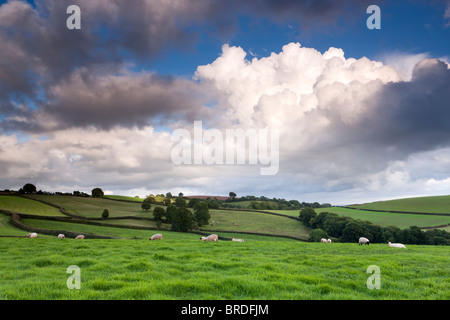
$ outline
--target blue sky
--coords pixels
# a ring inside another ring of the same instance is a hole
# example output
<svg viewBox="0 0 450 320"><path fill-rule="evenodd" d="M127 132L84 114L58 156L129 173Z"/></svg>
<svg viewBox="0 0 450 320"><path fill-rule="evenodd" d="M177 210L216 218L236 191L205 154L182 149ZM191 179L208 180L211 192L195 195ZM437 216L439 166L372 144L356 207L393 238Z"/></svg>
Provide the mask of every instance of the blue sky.
<svg viewBox="0 0 450 320"><path fill-rule="evenodd" d="M196 0L174 1L144 0L131 4L125 0L96 1L70 0L0 1L0 188L17 189L29 182L37 184L38 189L53 191L89 190L99 186L109 193L144 196L150 193L225 194L232 190L239 195L253 195L343 204L397 197L440 194L450 189L450 129L448 108L450 79L450 2L445 0L354 1ZM280 133L279 172L273 176L259 176L259 168L252 166L175 166L170 158L172 147L171 132L178 127L192 130L194 120L219 129L276 128ZM68 30L66 8L73 3L81 8L81 30ZM366 8L373 3L381 8L381 30L368 30Z"/></svg>
<svg viewBox="0 0 450 320"><path fill-rule="evenodd" d="M450 36L449 27L444 27L450 20L444 18L446 6L445 1L436 2L422 1L411 1L401 0L397 1L379 1L381 12L382 30L369 30L366 26L366 21L370 15L363 10L350 21L339 21L338 26L317 26L313 29L302 30L301 20L291 18L284 21L276 22L263 18L256 18L249 16L239 16L238 23L235 30L221 37L201 33L194 47L185 51L173 50L167 52L148 67L166 74L189 75L193 74L198 66L214 60L220 53L222 45L225 41L234 46L239 46L249 53L248 59L252 58L250 51L260 58L280 51L283 45L292 42L300 42L302 46L314 48L322 52L326 51L331 46L342 48L348 57L359 58L365 56L371 59L376 59L387 53L407 53L411 54L428 53L433 57L443 57L449 54L450 45L448 40Z"/></svg>

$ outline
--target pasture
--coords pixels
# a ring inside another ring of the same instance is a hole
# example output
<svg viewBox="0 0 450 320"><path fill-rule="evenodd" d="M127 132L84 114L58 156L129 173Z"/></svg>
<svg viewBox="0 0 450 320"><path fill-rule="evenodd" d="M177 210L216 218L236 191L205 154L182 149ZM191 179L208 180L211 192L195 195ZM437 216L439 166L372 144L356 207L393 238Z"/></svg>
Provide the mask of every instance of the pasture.
<svg viewBox="0 0 450 320"><path fill-rule="evenodd" d="M181 236L172 234L159 241L137 240L83 240L47 238L28 239L18 238L5 238L0 241L0 277L2 281L0 288L0 299L180 299L184 300L209 299L274 299L439 299L450 299L450 280L448 272L450 258L447 247L410 245L407 249L398 249L379 244L361 247L356 244L326 244L291 241L248 241L241 243L226 241L211 243L201 241L194 235L185 234ZM366 270L371 264L380 267L381 289L368 289L366 282L370 275ZM66 271L71 264L79 267L81 289L67 289L67 280L70 275Z"/></svg>
<svg viewBox="0 0 450 320"><path fill-rule="evenodd" d="M418 212L431 213L446 213L450 215L450 196L446 195L441 196L436 196L420 197L400 199L373 202L360 205L355 205L352 207L363 209L373 209L377 210L398 211Z"/></svg>
<svg viewBox="0 0 450 320"><path fill-rule="evenodd" d="M34 196L32 197L62 207L67 211L84 217L99 218L104 208L108 208L112 217L123 217L123 219L97 219L100 225L82 224L70 220L58 221L36 219L24 216L21 221L26 225L37 228L89 233L119 238L109 240L91 239L79 240L58 238L40 233L38 239L0 237L0 299L29 300L78 299L82 300L101 299L199 300L214 299L235 300L344 299L401 299L410 300L437 299L450 300L449 249L445 246L429 246L407 245L407 249L390 248L385 244L373 244L369 246L359 246L355 243L309 243L273 235L307 239L309 230L299 220L258 212L227 210L211 210L210 224L200 229L205 234L215 233L226 238L236 237L246 239L243 243L220 240L216 243L200 241L200 234L171 232L165 223L158 229L154 220L136 220L131 217L152 217L152 213L142 211L139 202L123 202L106 199L81 198L64 196ZM0 199L0 209L40 215L60 216L59 209L34 200L2 195ZM10 216L0 213L0 236L23 236L29 232L13 227L9 222ZM81 290L67 288L67 267L77 265L81 271ZM372 290L367 287L367 268L373 264L380 268L381 288ZM374 217L392 214L347 209L340 214L354 213ZM390 224L401 225L408 215L398 214L398 220L390 219ZM156 233L163 233L163 240L149 241L149 237Z"/></svg>
<svg viewBox="0 0 450 320"><path fill-rule="evenodd" d="M321 212L331 212L340 215L362 220L368 221L381 226L389 226L394 225L400 228L406 228L410 226L427 227L438 226L446 224L450 224L450 215L446 216L419 214L396 213L392 212L379 212L359 210L337 207L332 207L330 208L320 208L315 210L318 214Z"/></svg>

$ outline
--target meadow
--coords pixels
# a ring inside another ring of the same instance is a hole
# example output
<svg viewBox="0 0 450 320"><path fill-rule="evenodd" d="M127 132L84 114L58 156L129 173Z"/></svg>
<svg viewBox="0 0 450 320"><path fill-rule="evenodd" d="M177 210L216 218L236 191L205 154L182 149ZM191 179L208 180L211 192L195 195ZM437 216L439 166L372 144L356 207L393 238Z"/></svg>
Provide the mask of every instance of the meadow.
<svg viewBox="0 0 450 320"><path fill-rule="evenodd" d="M419 197L411 198L380 201L358 205L353 205L352 207L363 209L370 209L392 211L420 212L429 213L445 213L450 215L450 196L446 195L441 196L437 196Z"/></svg>
<svg viewBox="0 0 450 320"><path fill-rule="evenodd" d="M313 299L450 299L450 280L448 272L450 258L447 247L410 245L407 249L401 250L382 244L361 247L356 244L332 244L306 243L295 241L247 241L243 243L220 241L216 243L201 242L195 235L179 235L171 234L161 241L127 240L87 240L79 241L71 239L41 238L36 239L8 238L0 240L0 250L4 253L0 257L0 299L43 300L52 299L175 299L186 300L255 299L264 300ZM81 290L67 288L67 279L71 274L66 272L71 264L80 267ZM367 268L372 265L380 267L381 283L380 289L368 289L366 282L371 275L367 273Z"/></svg>
<svg viewBox="0 0 450 320"><path fill-rule="evenodd" d="M447 246L431 246L407 245L407 249L390 248L385 244L359 245L355 243L334 243L328 244L304 242L310 231L300 221L287 217L258 212L212 209L210 223L198 230L205 234L216 233L223 238L216 243L199 241L200 234L169 231L170 225L163 223L159 229L152 219L136 220L131 217L151 218L154 207L148 212L141 210L139 202L126 202L103 199L35 195L28 199L10 196L0 196L0 209L37 215L61 216L59 209L31 199L36 199L62 207L71 213L90 218L97 218L94 222L108 225L79 224L72 221L60 221L44 220L23 216L21 221L30 227L88 233L118 238L108 240L88 238L84 240L58 239L54 236L42 234L36 239L21 238L29 232L12 227L8 215L0 213L0 236L21 236L17 238L0 237L0 299L17 300L110 300L231 300L315 300L354 300L401 300L450 299L449 250ZM359 214L365 220L387 217L386 223L405 226L420 215L390 214L347 209L339 214ZM81 271L81 289L67 289L67 267L77 265ZM380 267L381 288L372 290L367 287L367 268L373 265ZM110 217L125 217L122 219L99 219L104 208L109 208ZM153 233L163 233L163 240L148 241ZM223 240L232 237L246 239L243 243ZM438 216L423 217L446 218Z"/></svg>

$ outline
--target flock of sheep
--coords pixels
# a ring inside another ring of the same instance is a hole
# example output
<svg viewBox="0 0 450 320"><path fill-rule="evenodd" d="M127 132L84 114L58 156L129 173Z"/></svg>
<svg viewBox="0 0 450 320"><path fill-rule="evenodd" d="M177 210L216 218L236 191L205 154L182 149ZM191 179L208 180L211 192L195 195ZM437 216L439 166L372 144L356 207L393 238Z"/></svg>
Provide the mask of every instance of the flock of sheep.
<svg viewBox="0 0 450 320"><path fill-rule="evenodd" d="M213 241L217 242L218 240L218 235L214 234L212 234L205 237L201 237L200 240L205 241ZM364 237L360 237L359 240L359 245L369 245L370 243L369 239L368 239ZM394 243L388 242L388 247L406 248L404 244L398 243ZM162 240L163 237L162 234L155 234L151 236L149 240ZM25 237L32 238L37 238L37 233L30 233ZM333 240L329 239L322 238L321 241L323 243L331 243L332 241ZM242 239L237 239L233 237L232 241L240 242L244 242L244 240ZM66 235L62 234L59 234L58 237L60 239L64 239ZM74 239L84 239L84 235L79 235Z"/></svg>
<svg viewBox="0 0 450 320"><path fill-rule="evenodd" d="M37 238L37 233L30 233L26 235L26 237L31 238ZM79 235L74 239L83 239L86 237L83 235ZM65 237L65 235L63 234L59 234L58 237L60 239L64 239Z"/></svg>
<svg viewBox="0 0 450 320"><path fill-rule="evenodd" d="M369 239L368 239L364 237L360 237L359 240L359 245L369 245L370 242ZM394 243L388 242L388 246L390 247L405 248L406 248L406 246L400 243ZM323 243L331 243L332 241L333 240L329 239L322 238L321 241Z"/></svg>

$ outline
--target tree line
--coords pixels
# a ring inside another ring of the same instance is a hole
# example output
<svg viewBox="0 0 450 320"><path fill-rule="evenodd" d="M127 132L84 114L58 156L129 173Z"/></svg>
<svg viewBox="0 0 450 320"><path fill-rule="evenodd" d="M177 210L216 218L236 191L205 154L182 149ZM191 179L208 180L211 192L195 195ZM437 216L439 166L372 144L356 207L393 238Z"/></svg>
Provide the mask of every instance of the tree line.
<svg viewBox="0 0 450 320"><path fill-rule="evenodd" d="M398 242L406 244L433 245L450 245L450 233L444 230L434 229L423 231L418 226L411 226L402 230L396 226L390 226L384 227L371 223L373 222L359 220L344 216L340 216L334 213L324 212L317 214L313 208L308 207L300 211L299 218L306 226L312 228L310 232L309 240L315 242L320 242L320 238L330 238L336 241L343 242L358 242L359 237L365 237L369 239L371 243L377 243Z"/></svg>

